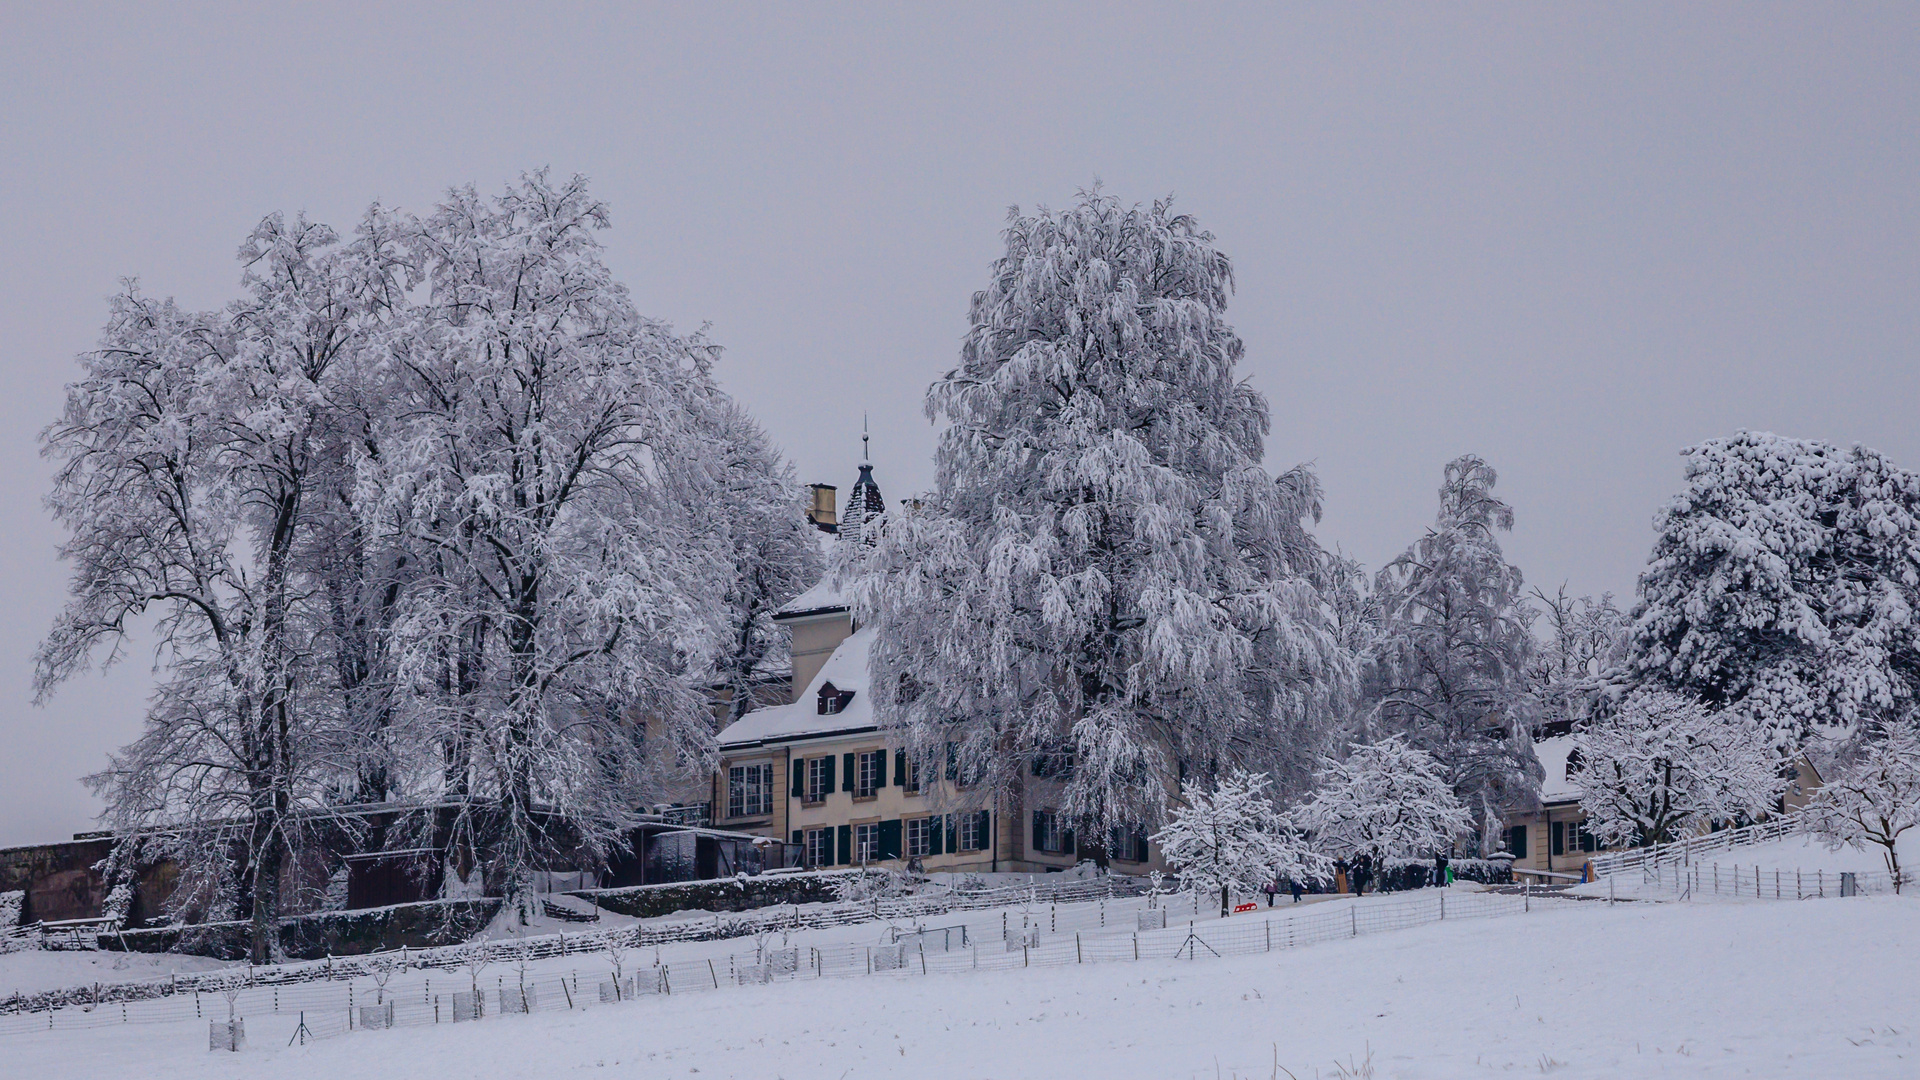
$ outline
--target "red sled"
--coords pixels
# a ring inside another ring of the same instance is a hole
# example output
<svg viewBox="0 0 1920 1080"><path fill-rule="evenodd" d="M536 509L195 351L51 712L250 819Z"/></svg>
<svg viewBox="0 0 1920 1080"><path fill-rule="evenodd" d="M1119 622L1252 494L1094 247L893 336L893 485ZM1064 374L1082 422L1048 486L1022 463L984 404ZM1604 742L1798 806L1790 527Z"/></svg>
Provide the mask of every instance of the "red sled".
<svg viewBox="0 0 1920 1080"><path fill-rule="evenodd" d="M1237 914L1256 910L1258 904L1251 902L1235 905L1232 910L1234 914Z"/></svg>

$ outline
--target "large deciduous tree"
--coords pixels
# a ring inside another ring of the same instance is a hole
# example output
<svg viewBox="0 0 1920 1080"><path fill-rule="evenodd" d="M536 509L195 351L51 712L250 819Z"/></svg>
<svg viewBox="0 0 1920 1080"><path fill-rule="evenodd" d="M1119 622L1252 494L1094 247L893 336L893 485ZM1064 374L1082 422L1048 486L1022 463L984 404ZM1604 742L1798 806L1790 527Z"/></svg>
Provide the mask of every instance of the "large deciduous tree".
<svg viewBox="0 0 1920 1080"><path fill-rule="evenodd" d="M489 811L481 836L509 902L526 912L556 824L567 826L561 843L598 853L617 843L638 801L643 729L658 738L664 753L710 759L713 728L701 684L716 629L695 604L727 575L669 478L679 469L706 468L717 442L695 419L711 407L710 346L639 315L601 260L595 233L607 225L607 211L578 177L560 184L537 172L493 199L458 188L406 240L429 291L392 342L400 406L379 461L365 461L362 485L385 493L365 504L368 527L397 529L420 563L396 623L411 720L443 758L443 797Z"/></svg>
<svg viewBox="0 0 1920 1080"><path fill-rule="evenodd" d="M1842 734L1884 723L1909 725L1920 653L1920 477L1865 447L1844 448L1764 433L1746 432L1687 450L1686 490L1657 514L1655 547L1640 582L1626 670L1638 685L1667 687L1719 707L1738 707L1766 725L1779 747L1802 745L1813 733Z"/></svg>
<svg viewBox="0 0 1920 1080"><path fill-rule="evenodd" d="M1366 690L1371 709L1365 728L1380 736L1403 733L1411 746L1431 753L1441 764L1454 791L1478 818L1483 849L1495 834L1503 810L1528 803L1537 785L1539 766L1530 749L1529 736L1534 710L1525 670L1533 645L1529 626L1534 613L1523 601L1521 571L1505 561L1496 533L1512 529L1513 511L1493 494L1497 473L1478 456L1466 455L1447 464L1436 523L1426 534L1379 573L1374 590L1380 621L1368 668Z"/></svg>
<svg viewBox="0 0 1920 1080"><path fill-rule="evenodd" d="M1569 777L1580 790L1586 830L1604 844L1646 846L1670 841L1694 829L1761 816L1771 811L1785 786L1779 756L1769 746L1762 727L1736 710L1713 711L1699 702L1668 691L1635 692L1588 723L1574 736L1579 758Z"/></svg>
<svg viewBox="0 0 1920 1080"><path fill-rule="evenodd" d="M112 662L131 623L148 617L157 631L163 674L141 737L91 781L108 806L107 821L121 832L173 828L192 896L237 877L242 901L251 906L254 959L277 952L276 923L296 811L315 802L344 758L337 703L303 689L326 680L321 625L304 557L322 531L316 491L333 431L334 401L365 364L369 330L394 292L377 219L346 249L326 227L273 216L262 222L243 247L245 296L223 313L192 314L128 290L115 299L99 347L80 358L86 375L70 388L65 415L42 436L57 469L50 507L72 535L61 552L75 567L71 599L37 654L36 686L42 699L106 645Z"/></svg>
<svg viewBox="0 0 1920 1080"><path fill-rule="evenodd" d="M882 722L929 760L954 747L957 769L982 778L973 795L1009 806L1034 760L1071 760L1060 807L1088 836L1158 824L1182 765L1197 782L1292 744L1330 712L1348 677L1317 581L1326 565L1304 522L1317 513L1318 488L1303 469L1279 482L1259 464L1269 417L1264 399L1235 375L1244 347L1225 317L1232 264L1195 221L1162 202L1133 207L1092 191L1061 212L1013 213L987 287L974 296L960 362L930 387L926 412L941 424L935 489L913 512L889 514L852 590L860 621L877 626L873 691Z"/></svg>

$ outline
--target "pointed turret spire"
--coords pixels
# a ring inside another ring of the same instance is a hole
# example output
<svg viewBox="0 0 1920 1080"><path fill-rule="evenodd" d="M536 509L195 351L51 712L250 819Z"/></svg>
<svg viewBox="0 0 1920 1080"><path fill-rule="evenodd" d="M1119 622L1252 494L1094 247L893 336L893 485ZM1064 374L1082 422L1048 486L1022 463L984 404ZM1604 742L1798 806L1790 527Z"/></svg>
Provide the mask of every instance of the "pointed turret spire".
<svg viewBox="0 0 1920 1080"><path fill-rule="evenodd" d="M884 512L884 503L879 489L873 479L869 448L870 434L867 430L867 420L863 413L862 456L858 478L848 498L845 512L840 521L841 534L859 542L872 543L873 538L864 534L865 523Z"/></svg>

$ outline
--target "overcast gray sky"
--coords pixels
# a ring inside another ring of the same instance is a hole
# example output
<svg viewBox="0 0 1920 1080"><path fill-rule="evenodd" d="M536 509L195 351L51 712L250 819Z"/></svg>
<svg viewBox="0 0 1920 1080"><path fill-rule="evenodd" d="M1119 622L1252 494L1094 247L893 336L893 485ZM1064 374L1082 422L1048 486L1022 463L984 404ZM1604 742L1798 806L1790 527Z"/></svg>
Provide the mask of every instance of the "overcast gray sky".
<svg viewBox="0 0 1920 1080"><path fill-rule="evenodd" d="M27 658L64 596L37 445L121 275L199 308L236 294L235 247L264 213L299 210L346 228L370 199L422 210L454 182L495 189L528 167L586 172L615 210L608 257L645 311L724 343L723 383L759 416L809 479L851 485L862 412L871 414L877 477L891 499L930 484L933 434L919 407L927 383L955 359L968 296L983 284L1008 205L1063 204L1096 177L1128 201L1173 193L1235 259L1239 287L1230 313L1248 346L1245 373L1272 403L1271 468L1315 461L1330 494L1322 536L1377 568L1431 520L1442 462L1469 450L1491 459L1519 519L1507 549L1533 583L1628 594L1650 546L1650 514L1680 484L1682 446L1744 427L1872 445L1918 467L1916 331L1920 330L1920 5L1383 7L943 5L941 10L804 6L315 5L296 12L10 3L0 51L0 598L0 845L52 840L90 826L96 807L77 780L137 732L151 653L32 707Z"/></svg>

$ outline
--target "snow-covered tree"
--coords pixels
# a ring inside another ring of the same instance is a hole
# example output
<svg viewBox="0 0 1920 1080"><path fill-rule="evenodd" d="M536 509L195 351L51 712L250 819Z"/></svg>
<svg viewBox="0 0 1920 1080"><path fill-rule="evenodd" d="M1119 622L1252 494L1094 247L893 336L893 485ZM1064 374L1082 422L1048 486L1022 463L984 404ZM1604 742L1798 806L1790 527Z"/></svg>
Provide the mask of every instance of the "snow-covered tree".
<svg viewBox="0 0 1920 1080"><path fill-rule="evenodd" d="M930 387L926 411L944 426L937 453L937 486L912 513L887 514L864 531L881 534L850 587L860 622L879 627L872 662L878 715L917 754L936 760L953 746L958 770L981 779L971 795L1010 806L1034 760L1068 761L1061 809L1086 835L1159 824L1183 764L1197 781L1239 764L1261 766L1269 747L1287 747L1330 714L1350 678L1316 582L1324 557L1305 530L1319 491L1304 469L1277 480L1259 465L1269 418L1264 399L1235 374L1244 347L1225 318L1232 266L1207 232L1163 202L1141 208L1089 191L1062 212L1013 213L987 287L974 296L960 363Z"/></svg>
<svg viewBox="0 0 1920 1080"><path fill-rule="evenodd" d="M1472 816L1454 793L1439 762L1429 753L1409 746L1402 737L1394 736L1378 742L1351 747L1345 760L1327 759L1317 774L1313 794L1290 814L1291 820L1307 831L1318 850L1350 859L1364 854L1375 860L1450 851L1456 839L1472 830Z"/></svg>
<svg viewBox="0 0 1920 1080"><path fill-rule="evenodd" d="M370 326L391 294L393 269L380 258L376 222L347 248L325 226L273 216L262 222L242 248L245 296L224 313L193 314L127 290L115 299L99 347L81 358L85 376L69 388L65 414L42 437L57 467L50 507L72 534L61 553L75 566L70 601L37 653L36 688L43 699L106 645L112 663L130 623L149 617L158 638L161 675L142 736L90 781L107 804L106 821L120 832L178 826L187 887L229 877L236 849L253 924L253 959L264 962L277 947L276 922L297 810L314 807L325 785L343 766L336 708L314 644L321 618L302 559L316 534L314 486L331 437L331 400L359 376Z"/></svg>
<svg viewBox="0 0 1920 1080"><path fill-rule="evenodd" d="M1687 450L1686 490L1656 515L1657 541L1641 579L1626 667L1639 685L1668 687L1719 707L1737 706L1766 725L1779 747L1802 745L1812 731L1857 730L1878 722L1907 723L1920 663L1920 477L1862 446L1848 448L1747 431Z"/></svg>
<svg viewBox="0 0 1920 1080"><path fill-rule="evenodd" d="M1905 875L1897 856L1901 836L1920 825L1920 737L1905 729L1867 742L1858 760L1840 776L1825 783L1804 811L1809 828L1835 848L1845 845L1860 849L1870 844L1880 849L1898 893Z"/></svg>
<svg viewBox="0 0 1920 1080"><path fill-rule="evenodd" d="M1309 848L1290 822L1283 818L1265 792L1269 782L1264 775L1237 771L1221 779L1212 790L1189 789L1166 826L1151 838L1186 887L1198 891L1219 891L1222 917L1229 914L1233 886L1253 890L1279 878L1310 882L1327 876L1331 860Z"/></svg>
<svg viewBox="0 0 1920 1080"><path fill-rule="evenodd" d="M591 854L617 843L640 796L635 784L645 751L632 718L644 715L654 752L710 760L713 730L702 682L716 643L711 610L699 599L728 576L665 478L686 467L707 470L714 442L697 424L711 397L709 347L639 315L600 258L595 232L607 225L607 211L578 177L559 184L536 172L494 199L458 188L407 237L412 261L429 289L403 330L389 338L403 402L379 460L362 460L363 513L369 529L394 529L421 561L395 624L409 723L443 765L442 798L486 813L482 839L512 905L528 910L537 866L558 823Z"/></svg>
<svg viewBox="0 0 1920 1080"><path fill-rule="evenodd" d="M1493 495L1496 472L1478 456L1466 455L1447 464L1436 525L1378 574L1374 591L1380 623L1366 678L1370 738L1398 734L1439 760L1455 793L1477 818L1484 847L1497 833L1502 811L1531 801L1539 768L1528 743L1533 707L1525 672L1533 644L1530 627L1534 612L1523 600L1521 571L1506 562L1495 533L1512 529L1513 510Z"/></svg>
<svg viewBox="0 0 1920 1080"><path fill-rule="evenodd" d="M1735 710L1712 710L1700 702L1666 691L1635 692L1590 722L1574 736L1579 766L1569 775L1579 788L1587 831L1604 844L1644 846L1671 841L1690 831L1713 824L1758 817L1772 811L1785 786L1779 756L1769 745L1762 727Z"/></svg>
<svg viewBox="0 0 1920 1080"><path fill-rule="evenodd" d="M1581 723L1597 708L1607 674L1618 670L1624 658L1627 616L1616 606L1611 592L1596 597L1570 597L1563 585L1552 597L1535 587L1531 594L1543 610L1545 636L1533 652L1528 674L1540 723Z"/></svg>
<svg viewBox="0 0 1920 1080"><path fill-rule="evenodd" d="M706 469L684 488L701 525L699 541L719 547L717 562L727 573L716 594L723 624L713 657L713 682L730 690L729 716L735 720L755 708L753 693L758 677L768 664L783 661L787 638L772 621L773 612L821 579L823 561L816 531L805 520L805 490L762 428L733 401L717 401L707 436L715 441Z"/></svg>

